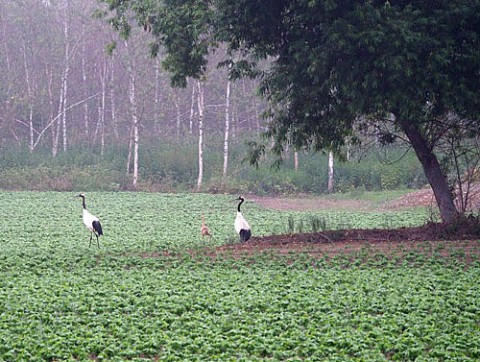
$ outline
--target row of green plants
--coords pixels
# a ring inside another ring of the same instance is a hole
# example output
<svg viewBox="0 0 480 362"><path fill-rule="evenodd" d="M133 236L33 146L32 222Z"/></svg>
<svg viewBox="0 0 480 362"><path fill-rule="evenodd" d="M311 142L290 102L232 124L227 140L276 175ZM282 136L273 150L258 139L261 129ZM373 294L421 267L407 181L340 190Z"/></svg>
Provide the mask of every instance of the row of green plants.
<svg viewBox="0 0 480 362"><path fill-rule="evenodd" d="M86 145L72 145L67 152L62 152L53 159L47 149L37 149L31 154L28 149L17 146L4 147L0 149L0 188L10 190L56 190L61 191L80 190L95 190L114 191L131 189L132 177L125 172L128 152L127 144L108 145L101 156L99 149ZM204 153L204 174L203 191L252 192L258 194L327 193L328 163L326 155L300 152L298 170L294 169L293 154L286 154L284 162L279 168L272 167L273 157L263 160L259 168L254 168L244 161L246 150L244 143L231 143L228 173L226 178L222 178L223 157L221 144L216 140L206 141ZM344 192L358 189L369 190L383 190L417 188L425 185L426 181L419 163L413 154L409 153L403 157L403 149L391 148L384 151L374 150L362 155L352 153L350 160L345 162L336 161L334 167L335 191ZM137 189L169 192L174 191L189 191L196 188L198 173L198 145L194 142L173 143L170 141L161 140L147 142L140 144L139 161L140 182Z"/></svg>
<svg viewBox="0 0 480 362"><path fill-rule="evenodd" d="M405 244L402 254L393 261L380 254L370 255L368 246L354 254L332 257L304 253L274 254L268 251L243 258L226 253L215 254L215 246L238 244L233 227L236 204L229 195L126 192L87 192L87 207L101 219L104 229L100 249L88 246L89 233L82 224L80 199L70 192L4 192L0 194L0 360L11 361L300 361L476 361L480 359L478 302L480 298L480 261L460 254L444 258L452 246L447 242L441 249L425 241L425 253L414 252ZM264 209L247 199L243 209L256 237L273 233L312 229L333 229L346 227L371 228L418 225L426 220L426 213L419 210L391 212L387 214L360 212L290 212ZM200 238L201 214L216 237L210 240Z"/></svg>

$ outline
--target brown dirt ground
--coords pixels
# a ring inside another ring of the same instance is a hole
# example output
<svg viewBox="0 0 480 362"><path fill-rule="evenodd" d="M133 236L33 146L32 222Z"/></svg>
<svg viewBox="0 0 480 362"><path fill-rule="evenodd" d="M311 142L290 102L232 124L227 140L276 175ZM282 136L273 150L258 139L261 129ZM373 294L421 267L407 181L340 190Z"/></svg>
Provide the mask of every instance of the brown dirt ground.
<svg viewBox="0 0 480 362"><path fill-rule="evenodd" d="M218 256L223 254L238 257L248 257L264 253L273 253L279 255L287 255L293 253L302 253L314 257L330 258L341 255L366 253L371 256L380 253L388 257L406 255L410 252L421 253L428 256L433 254L445 257L461 255L462 261L468 263L480 260L480 226L476 220L468 220L463 223L454 226L435 223L429 223L421 227L393 229L341 230L289 235L277 235L262 237L253 237L250 241L240 244L228 244L215 248L214 255ZM366 202L356 200L338 201L304 197L296 198L264 197L250 197L250 201L255 202L264 207L285 210L331 210L340 209L371 210L370 205ZM423 206L432 207L433 198L431 190L419 190L403 196L384 205L382 209L398 209Z"/></svg>

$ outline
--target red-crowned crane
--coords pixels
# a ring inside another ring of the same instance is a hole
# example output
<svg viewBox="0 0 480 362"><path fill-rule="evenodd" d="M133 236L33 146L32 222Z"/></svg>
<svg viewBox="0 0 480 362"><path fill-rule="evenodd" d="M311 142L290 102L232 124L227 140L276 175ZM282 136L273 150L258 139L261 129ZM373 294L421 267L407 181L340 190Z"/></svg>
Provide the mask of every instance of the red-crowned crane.
<svg viewBox="0 0 480 362"><path fill-rule="evenodd" d="M99 219L95 216L90 213L86 208L85 196L82 192L77 196L82 198L83 212L83 222L86 227L91 233L89 247L91 246L93 235L97 236L96 237L97 243L97 247L100 248L99 243L99 236L104 234L103 233L103 232L101 224Z"/></svg>
<svg viewBox="0 0 480 362"><path fill-rule="evenodd" d="M211 240L212 236L212 235L209 229L205 224L205 219L203 214L202 217L202 222L201 229L202 239L204 238L202 237L209 236Z"/></svg>
<svg viewBox="0 0 480 362"><path fill-rule="evenodd" d="M238 200L240 201L237 207L237 215L234 224L235 230L239 236L240 237L240 241L245 242L249 240L251 236L251 231L250 226L246 220L245 219L241 211L241 206L245 200L242 196L239 196L239 198L234 200Z"/></svg>

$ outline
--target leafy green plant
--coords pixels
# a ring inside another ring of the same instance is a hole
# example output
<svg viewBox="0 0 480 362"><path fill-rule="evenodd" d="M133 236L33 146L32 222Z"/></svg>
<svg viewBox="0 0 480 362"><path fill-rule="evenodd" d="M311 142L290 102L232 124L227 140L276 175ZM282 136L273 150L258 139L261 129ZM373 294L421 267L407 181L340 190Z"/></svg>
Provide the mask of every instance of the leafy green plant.
<svg viewBox="0 0 480 362"><path fill-rule="evenodd" d="M74 193L50 192L0 192L0 273L0 360L173 360L306 360L452 360L475 361L480 358L478 321L479 263L465 267L463 254L445 243L438 251L452 256L444 263L431 261L428 245L422 255L405 247L406 262L399 264L384 252L371 256L366 249L334 258L323 256L314 259L306 253L278 255L268 252L241 257L228 254L214 256L213 249L230 242L239 243L233 228L235 206L229 195L132 193L128 192L90 192L88 208L102 220L104 232L99 249L88 247L88 237L81 220L81 206ZM264 209L247 200L243 212L251 224L255 236L269 234L275 225L287 225L290 218L295 231L302 219L304 228L310 227L312 219L324 220L329 229L340 228L348 218L352 224L375 228L385 223L382 213L350 212L311 213L279 211ZM400 226L422 221L421 213L399 212L389 214L392 224ZM200 237L201 214L217 237L208 243Z"/></svg>

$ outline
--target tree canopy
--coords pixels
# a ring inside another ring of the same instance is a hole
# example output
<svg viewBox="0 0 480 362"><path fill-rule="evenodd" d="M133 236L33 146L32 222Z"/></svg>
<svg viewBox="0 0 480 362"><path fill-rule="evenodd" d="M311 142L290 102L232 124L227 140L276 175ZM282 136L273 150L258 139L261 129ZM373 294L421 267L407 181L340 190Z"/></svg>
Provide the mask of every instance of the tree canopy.
<svg viewBox="0 0 480 362"><path fill-rule="evenodd" d="M152 51L154 55L162 45L167 53L163 64L172 74L172 82L182 85L187 77L201 77L207 63L207 55L222 43L227 46L232 57L223 63L231 65L231 76L253 75L261 78L261 93L269 102L267 135L276 141L274 149L279 153L287 142L297 147L340 150L348 136L354 136L357 129L381 125L384 141L392 140L400 134L405 135L421 162L434 193L444 221L452 221L457 213L448 181L435 152L439 140L453 128L463 132L455 132L456 137L477 137L480 108L480 0L397 1L311 0L234 0L155 0L129 1L101 0L108 3L113 15L110 19L116 28L128 36L129 16L134 15L136 22L153 34Z"/></svg>

